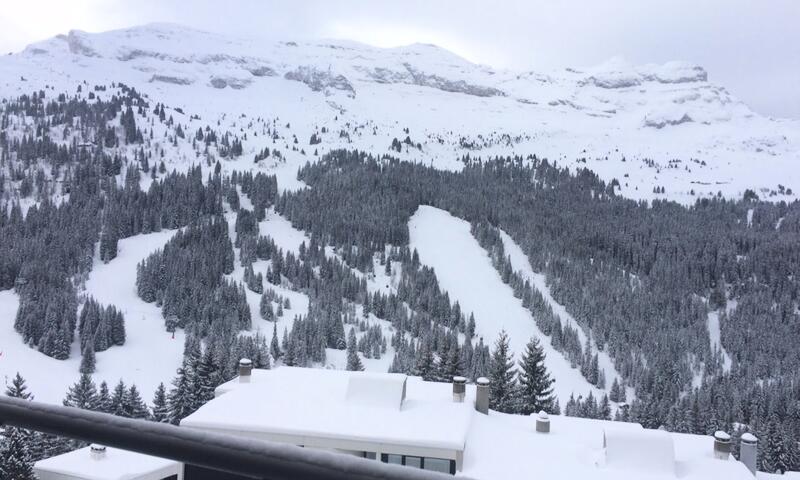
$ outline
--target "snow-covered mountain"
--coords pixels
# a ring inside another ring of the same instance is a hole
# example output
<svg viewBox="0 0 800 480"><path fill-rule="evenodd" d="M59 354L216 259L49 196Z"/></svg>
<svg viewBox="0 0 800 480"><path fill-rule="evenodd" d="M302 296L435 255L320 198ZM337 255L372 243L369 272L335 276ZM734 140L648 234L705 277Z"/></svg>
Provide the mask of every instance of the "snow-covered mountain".
<svg viewBox="0 0 800 480"><path fill-rule="evenodd" d="M195 127L218 123L245 133L254 119L270 118L286 124L302 142L325 127L318 150L342 147L384 152L446 168L458 168L460 156L539 155L566 165L585 166L609 180L617 178L622 194L636 199L670 198L689 203L698 196L717 195L738 196L751 187L763 198L793 199L800 187L800 121L767 118L755 113L720 86L711 83L702 67L681 63L635 66L616 58L596 67L543 72L497 70L469 62L436 46L419 44L385 50L348 41L272 42L223 36L164 23L96 34L75 31L29 46L22 52L0 58L0 96L9 97L50 86L56 92L75 92L76 86L125 82L155 101L187 113L185 121ZM390 149L393 138L410 140L399 153ZM263 145L251 140L244 144L245 154L257 152ZM289 156L291 172L308 159ZM664 187L665 193L654 193L655 187Z"/></svg>

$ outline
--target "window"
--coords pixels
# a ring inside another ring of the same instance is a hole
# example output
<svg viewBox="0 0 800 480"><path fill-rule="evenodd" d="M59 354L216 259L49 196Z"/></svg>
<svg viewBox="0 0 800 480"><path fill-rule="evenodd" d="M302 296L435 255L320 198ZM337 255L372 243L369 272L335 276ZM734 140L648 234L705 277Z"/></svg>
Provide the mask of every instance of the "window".
<svg viewBox="0 0 800 480"><path fill-rule="evenodd" d="M376 459L376 452L369 452L363 451L365 452L361 452L361 457L369 459Z"/></svg>
<svg viewBox="0 0 800 480"><path fill-rule="evenodd" d="M404 456L392 454L382 454L382 461L385 463L402 465L403 464L402 460Z"/></svg>
<svg viewBox="0 0 800 480"><path fill-rule="evenodd" d="M453 474L456 474L456 464L455 460L430 457L425 457L411 456L392 454L381 454L381 461L384 463L397 464L427 470Z"/></svg>
<svg viewBox="0 0 800 480"><path fill-rule="evenodd" d="M455 462L454 460L426 457L424 460L424 469L438 472L455 474Z"/></svg>

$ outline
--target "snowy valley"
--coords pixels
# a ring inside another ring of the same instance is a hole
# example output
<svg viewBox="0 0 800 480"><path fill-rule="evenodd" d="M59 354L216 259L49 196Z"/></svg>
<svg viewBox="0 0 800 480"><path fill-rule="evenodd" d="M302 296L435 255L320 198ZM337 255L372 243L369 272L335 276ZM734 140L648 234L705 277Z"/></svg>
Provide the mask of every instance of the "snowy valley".
<svg viewBox="0 0 800 480"><path fill-rule="evenodd" d="M638 423L680 434L711 435L717 430L787 439L759 458L762 469L800 467L800 353L793 342L800 328L800 259L800 121L762 117L710 80L702 67L678 62L636 66L617 58L598 66L547 72L513 72L473 64L432 44L383 49L346 41L268 42L204 32L172 24L153 24L103 33L68 32L0 59L0 381L13 390L20 374L36 400L176 424L214 398L214 390L237 376L240 358L251 358L256 369L297 367L404 374L438 384L463 376L471 389L481 376L492 379L491 410L505 414L549 414ZM55 439L43 456L67 449ZM517 419L503 427L515 433Z"/></svg>

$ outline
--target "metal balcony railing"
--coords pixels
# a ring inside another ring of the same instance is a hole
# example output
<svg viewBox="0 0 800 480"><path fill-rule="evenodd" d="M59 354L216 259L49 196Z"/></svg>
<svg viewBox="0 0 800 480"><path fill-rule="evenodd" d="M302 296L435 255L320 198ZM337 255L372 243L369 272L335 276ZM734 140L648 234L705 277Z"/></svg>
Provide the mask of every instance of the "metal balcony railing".
<svg viewBox="0 0 800 480"><path fill-rule="evenodd" d="M293 480L300 479L323 480L453 480L451 475L386 464L372 460L278 443L207 432L166 424L123 418L108 414L0 396L0 424L48 433L181 462L187 465L223 472L241 478L272 480ZM192 480L187 473L186 480Z"/></svg>

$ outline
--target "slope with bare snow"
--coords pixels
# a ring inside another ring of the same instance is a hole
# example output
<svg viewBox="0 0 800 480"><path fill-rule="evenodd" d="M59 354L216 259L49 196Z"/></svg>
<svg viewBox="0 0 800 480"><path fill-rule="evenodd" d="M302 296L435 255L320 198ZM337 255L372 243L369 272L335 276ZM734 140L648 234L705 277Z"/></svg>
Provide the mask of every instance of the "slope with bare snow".
<svg viewBox="0 0 800 480"><path fill-rule="evenodd" d="M471 234L469 223L452 216L448 212L429 206L421 206L409 221L410 248L417 250L421 263L434 268L440 287L449 293L451 299L459 302L463 310L473 312L476 320L476 333L491 345L503 329L508 333L511 350L517 360L524 351L526 343L533 337L539 338L546 354L546 365L555 380L554 390L563 406L572 393L585 396L591 390L595 396L603 395L601 391L587 382L577 369L571 367L568 361L550 345L550 338L541 333L530 313L514 295L512 288L503 283L486 252Z"/></svg>
<svg viewBox="0 0 800 480"><path fill-rule="evenodd" d="M118 257L105 265L97 259L86 283L86 293L106 305L113 304L125 314L126 342L124 346L111 348L96 354L97 370L93 376L96 382L105 381L112 386L121 378L128 384L135 383L145 400L149 402L159 382L169 382L182 360L184 335L179 329L174 337L166 331L160 308L139 299L136 290L136 264L167 242L176 231L166 231L134 236L120 241ZM60 403L70 386L78 380L81 357L77 341L73 343L70 358L62 361L46 356L22 343L20 336L13 328L18 302L16 294L11 291L0 291L0 375L8 382L18 370L38 400L53 403Z"/></svg>
<svg viewBox="0 0 800 480"><path fill-rule="evenodd" d="M529 281L532 287L539 291L551 307L556 315L561 319L562 323L576 329L582 346L586 342L587 334L567 310L552 297L544 275L533 270L529 260L520 247L505 231L499 229L505 252L509 259L514 270L520 274L522 278ZM598 353L598 367L606 373L607 385L611 385L615 378L622 380L607 352L597 350L596 343L592 337L591 342L592 350Z"/></svg>

